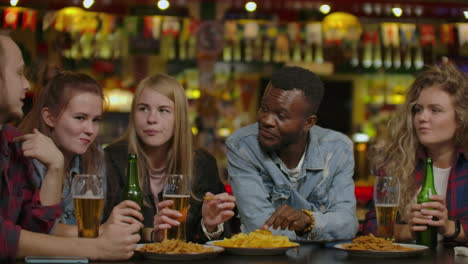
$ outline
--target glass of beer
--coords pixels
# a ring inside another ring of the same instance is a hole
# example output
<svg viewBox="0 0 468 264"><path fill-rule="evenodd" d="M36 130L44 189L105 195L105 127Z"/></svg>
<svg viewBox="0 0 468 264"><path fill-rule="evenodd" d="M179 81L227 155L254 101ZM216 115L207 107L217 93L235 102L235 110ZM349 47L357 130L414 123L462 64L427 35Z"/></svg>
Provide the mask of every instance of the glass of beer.
<svg viewBox="0 0 468 264"><path fill-rule="evenodd" d="M74 208L77 221L79 237L93 238L98 237L100 222L104 204L104 184L102 176L91 174L79 174L74 176L72 183L72 193L74 201Z"/></svg>
<svg viewBox="0 0 468 264"><path fill-rule="evenodd" d="M188 178L186 175L178 174L171 174L166 176L163 188L163 200L171 200L175 203L169 208L178 211L183 215L176 220L180 222L180 225L171 228L167 230L166 235L166 239L175 239L183 241L186 241L186 220L189 207L190 189L190 183Z"/></svg>
<svg viewBox="0 0 468 264"><path fill-rule="evenodd" d="M399 182L397 177L375 177L374 191L373 195L377 216L377 236L383 238L387 240L394 241L394 229L396 218L399 201L400 193L400 189Z"/></svg>

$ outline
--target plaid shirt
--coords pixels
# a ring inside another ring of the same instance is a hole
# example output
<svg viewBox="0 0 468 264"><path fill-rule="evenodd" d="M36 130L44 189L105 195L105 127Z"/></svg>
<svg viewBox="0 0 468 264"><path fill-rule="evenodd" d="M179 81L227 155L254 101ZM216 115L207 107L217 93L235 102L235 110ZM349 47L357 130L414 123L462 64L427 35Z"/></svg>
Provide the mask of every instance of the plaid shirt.
<svg viewBox="0 0 468 264"><path fill-rule="evenodd" d="M458 219L462 226L466 236L468 237L468 161L463 153L461 149L457 153L456 157L453 161L448 180L446 199L446 204L448 212L448 217L451 219ZM364 234L377 233L376 213L372 203L372 207L366 216L366 219L364 223ZM418 154L418 163L416 167L415 174L416 182L418 186L422 185L424 178L424 160L426 156L421 150ZM468 245L468 242L463 244Z"/></svg>
<svg viewBox="0 0 468 264"><path fill-rule="evenodd" d="M5 124L0 132L0 240L0 261L4 259L14 259L17 251L21 229L35 232L48 233L55 223L55 219L61 215L61 205L47 206L40 206L39 190L36 186L33 176L33 171L32 162L28 159L24 157L19 143L12 142L14 138L21 135L16 129Z"/></svg>

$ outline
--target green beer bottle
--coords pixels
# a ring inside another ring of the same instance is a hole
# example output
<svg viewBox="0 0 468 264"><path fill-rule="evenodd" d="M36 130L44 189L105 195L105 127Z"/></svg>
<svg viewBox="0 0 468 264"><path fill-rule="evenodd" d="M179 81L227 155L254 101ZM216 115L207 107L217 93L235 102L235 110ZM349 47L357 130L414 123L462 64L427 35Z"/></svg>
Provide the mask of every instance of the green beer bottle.
<svg viewBox="0 0 468 264"><path fill-rule="evenodd" d="M141 207L139 208L143 208L143 193L140 187L138 178L137 167L137 161L136 154L132 153L129 154L127 172L128 180L127 184L124 190L123 196L123 200L130 200L135 202Z"/></svg>
<svg viewBox="0 0 468 264"><path fill-rule="evenodd" d="M426 158L425 163L425 176L422 188L418 196L417 200L418 204L431 201L429 197L432 195L436 195L437 193L435 189L433 171L433 166L431 158ZM432 249L436 248L437 244L437 228L433 226L427 226L427 230L423 231L416 232L416 243L418 244L427 246Z"/></svg>

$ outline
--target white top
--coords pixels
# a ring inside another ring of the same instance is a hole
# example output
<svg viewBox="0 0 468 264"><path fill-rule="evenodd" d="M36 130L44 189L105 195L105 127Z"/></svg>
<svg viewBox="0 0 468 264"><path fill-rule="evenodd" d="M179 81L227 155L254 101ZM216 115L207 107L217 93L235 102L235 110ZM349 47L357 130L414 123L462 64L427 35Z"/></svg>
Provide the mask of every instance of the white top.
<svg viewBox="0 0 468 264"><path fill-rule="evenodd" d="M301 171L301 170L304 160L306 152L305 150L301 158L296 167L292 169L288 169L282 161L281 162L286 172L288 173L289 179L294 186L298 185L297 184L297 180Z"/></svg>
<svg viewBox="0 0 468 264"><path fill-rule="evenodd" d="M436 189L438 195L442 195L444 198L446 195L448 182L448 178L450 173L451 167L442 169L443 168L438 168L434 166L434 168L433 166L435 190Z"/></svg>

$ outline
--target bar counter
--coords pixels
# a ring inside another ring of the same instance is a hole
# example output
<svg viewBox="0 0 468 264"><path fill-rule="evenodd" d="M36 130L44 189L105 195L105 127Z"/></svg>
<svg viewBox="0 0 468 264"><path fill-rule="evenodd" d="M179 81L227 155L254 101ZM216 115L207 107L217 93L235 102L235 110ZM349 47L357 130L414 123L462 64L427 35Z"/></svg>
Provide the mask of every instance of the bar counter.
<svg viewBox="0 0 468 264"><path fill-rule="evenodd" d="M332 248L327 248L320 244L305 244L296 249L288 250L286 254L270 256L249 256L231 255L224 252L211 259L183 261L153 260L136 257L126 261L108 262L89 262L92 263L137 264L164 263L173 263L178 264L185 263L208 264L223 263L228 264L271 263L275 264L292 263L324 263L328 264L337 263L347 264L355 263L363 264L372 263L387 264L385 263L412 264L428 263L435 264L455 264L468 263L468 257L454 256L454 252L453 248L446 248L440 245L436 251L427 251L422 255L417 257L399 258L376 258L349 256L347 252ZM15 263L25 263L21 259Z"/></svg>

